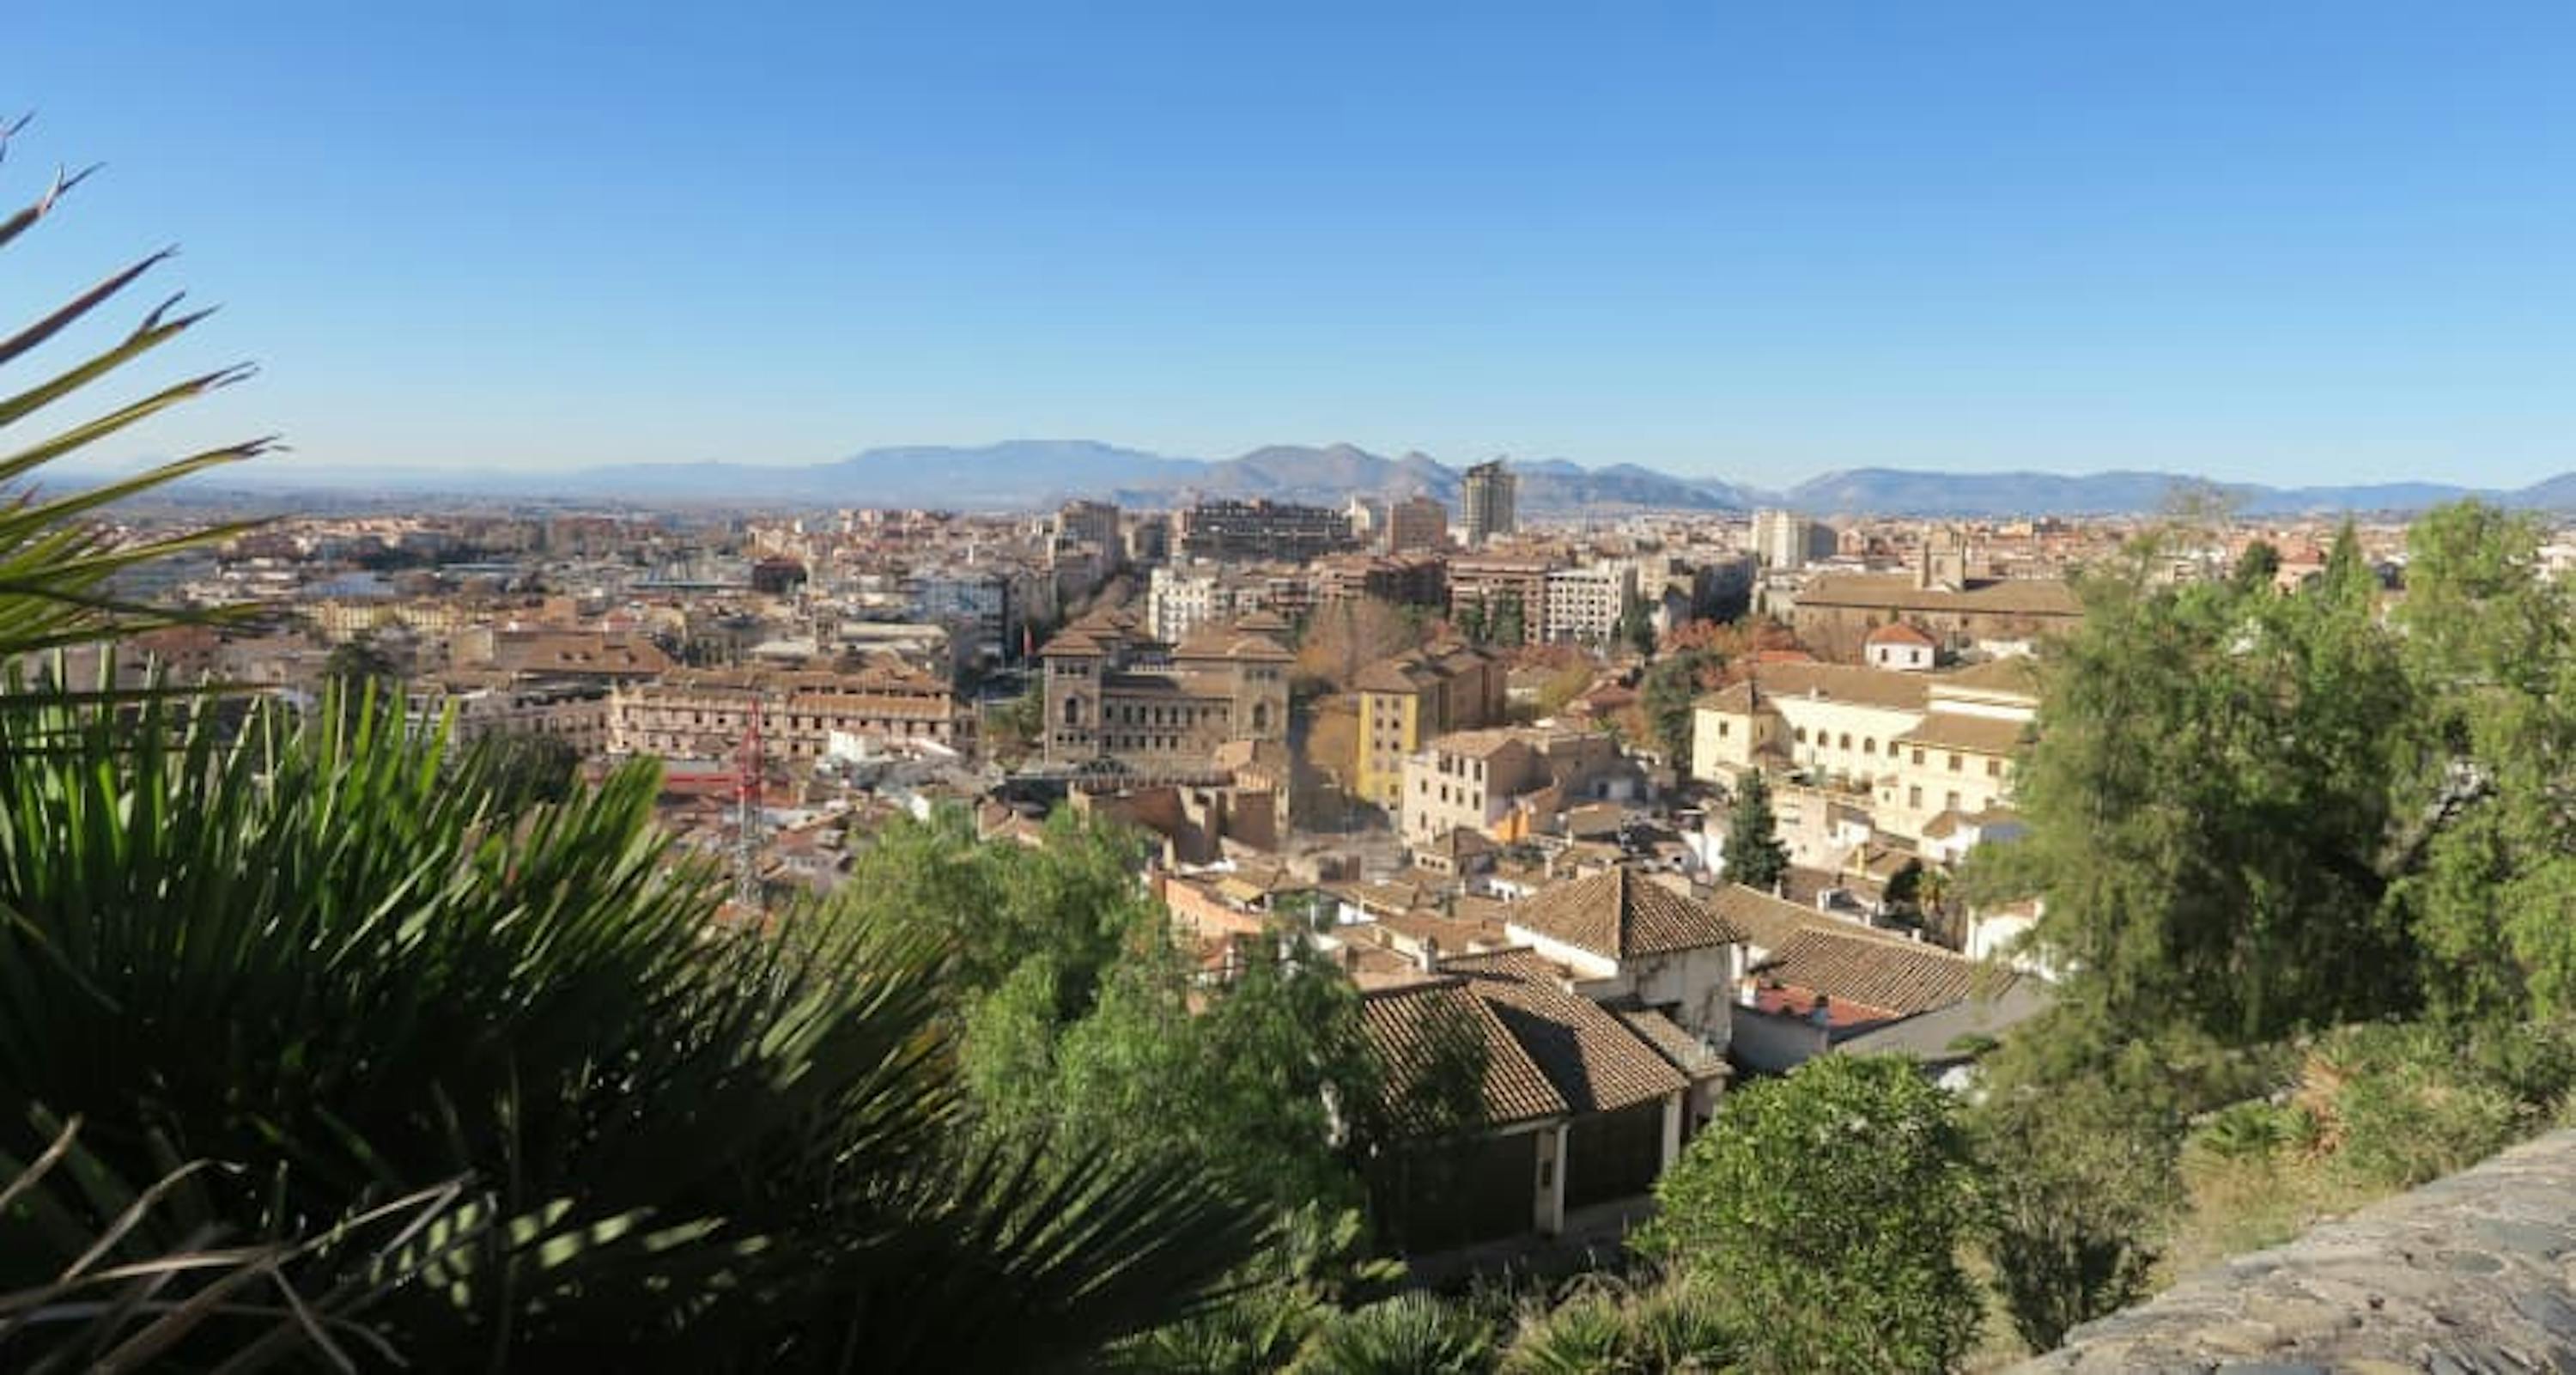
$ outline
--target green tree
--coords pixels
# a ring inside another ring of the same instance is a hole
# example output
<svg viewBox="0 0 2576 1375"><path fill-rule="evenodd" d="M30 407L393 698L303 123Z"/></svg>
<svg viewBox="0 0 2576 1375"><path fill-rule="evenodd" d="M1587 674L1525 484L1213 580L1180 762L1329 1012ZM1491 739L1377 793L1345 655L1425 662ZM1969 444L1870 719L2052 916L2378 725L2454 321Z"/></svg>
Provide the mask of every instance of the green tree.
<svg viewBox="0 0 2576 1375"><path fill-rule="evenodd" d="M1742 772L1730 810L1730 823L1722 858L1723 872L1728 881L1769 891L1785 877L1789 867L1789 852L1779 837L1767 778L1758 768Z"/></svg>
<svg viewBox="0 0 2576 1375"><path fill-rule="evenodd" d="M1658 1216L1639 1234L1639 1247L1688 1279L1729 1297L1773 1364L1782 1369L1905 1372L1947 1370L1970 1349L1981 1323L1982 1299L1958 1258L1975 1220L1970 1145L1947 1094L1927 1082L1907 1058L1829 1056L1810 1062L1786 1078L1759 1082L1726 1097L1719 1116L1657 1185Z"/></svg>
<svg viewBox="0 0 2576 1375"><path fill-rule="evenodd" d="M2281 561L2278 549L2267 541L2257 539L2250 542L2241 554L2234 569L2233 580L2239 591L2250 592L2269 589L2278 573Z"/></svg>
<svg viewBox="0 0 2576 1375"><path fill-rule="evenodd" d="M1694 705L1710 675L1724 664L1723 656L1709 650L1683 650L1670 654L1647 669L1640 683L1640 706L1667 761L1685 772L1691 764L1694 723Z"/></svg>
<svg viewBox="0 0 2576 1375"><path fill-rule="evenodd" d="M2536 519L2472 502L2431 511L2410 529L2405 598L2394 614L2424 722L2421 764L2396 780L2399 827L2388 848L2403 873L2392 899L2424 946L2427 989L2437 1010L2466 1019L2561 1014L2576 1008L2576 938L2562 914L2576 907L2576 817L2566 804L2565 780L2576 772L2576 597L2566 583L2542 575L2538 551L2546 533Z"/></svg>
<svg viewBox="0 0 2576 1375"><path fill-rule="evenodd" d="M2116 1311L2144 1296L2157 1255L2154 1239L2180 1200L2172 1162L2178 1119L2143 1114L2136 1099L2108 1078L2089 1077L2051 1086L2047 1093L1989 1098L1979 1113L1979 1156L1987 1182L1985 1250L2015 1333L2035 1352L2055 1348L2073 1326Z"/></svg>
<svg viewBox="0 0 2576 1375"><path fill-rule="evenodd" d="M2086 622L2046 660L2039 739L2016 777L2017 803L2030 828L1991 862L2023 890L2048 899L2034 940L2070 971L2069 996L2103 999L2114 1023L2150 1028L2178 1017L2238 1043L2263 1042L2300 1027L2404 1012L2417 1005L2419 960L2408 925L2384 902L2401 859L2387 848L2401 810L2390 780L2415 775L2421 746L2422 709L2365 581L2348 576L2295 599L2248 595L2228 586L2153 587L2138 568L2085 585Z"/></svg>
<svg viewBox="0 0 2576 1375"><path fill-rule="evenodd" d="M1489 630L1491 642L1505 646L1519 646L1527 641L1527 611L1518 592L1507 590L1497 595L1489 613L1490 623Z"/></svg>
<svg viewBox="0 0 2576 1375"><path fill-rule="evenodd" d="M1460 637L1473 644L1483 645L1491 642L1486 608L1481 600L1469 600L1458 606L1453 618L1455 628Z"/></svg>
<svg viewBox="0 0 2576 1375"><path fill-rule="evenodd" d="M1616 633L1616 640L1644 658L1652 659L1658 644L1650 603L1642 597L1632 595L1624 602Z"/></svg>

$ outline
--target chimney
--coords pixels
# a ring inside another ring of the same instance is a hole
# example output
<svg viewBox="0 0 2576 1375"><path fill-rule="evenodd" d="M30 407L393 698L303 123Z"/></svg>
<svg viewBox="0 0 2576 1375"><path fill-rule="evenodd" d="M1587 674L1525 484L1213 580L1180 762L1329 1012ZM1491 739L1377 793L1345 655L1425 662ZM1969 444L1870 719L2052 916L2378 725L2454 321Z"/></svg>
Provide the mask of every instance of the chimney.
<svg viewBox="0 0 2576 1375"><path fill-rule="evenodd" d="M1810 1024L1820 1029L1828 1028L1830 1024L1830 1012L1828 996L1822 993L1818 993L1807 1015Z"/></svg>
<svg viewBox="0 0 2576 1375"><path fill-rule="evenodd" d="M1425 973L1438 973L1440 957L1439 945L1436 937L1425 935L1419 945L1417 958L1420 969Z"/></svg>

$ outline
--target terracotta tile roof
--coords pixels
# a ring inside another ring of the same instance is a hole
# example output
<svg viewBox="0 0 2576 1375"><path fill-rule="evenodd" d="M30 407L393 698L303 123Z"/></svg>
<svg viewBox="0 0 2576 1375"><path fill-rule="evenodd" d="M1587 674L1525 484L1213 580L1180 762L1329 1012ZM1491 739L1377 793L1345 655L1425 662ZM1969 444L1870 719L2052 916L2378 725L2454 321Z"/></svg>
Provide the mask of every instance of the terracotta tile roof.
<svg viewBox="0 0 2576 1375"><path fill-rule="evenodd" d="M1898 742L1994 755L2011 755L2020 749L2029 723L1950 711L1935 711L1927 714L1916 725L1897 737Z"/></svg>
<svg viewBox="0 0 2576 1375"><path fill-rule="evenodd" d="M1512 924L1597 955L1616 960L1733 943L1745 937L1740 929L1703 905L1617 866L1595 875L1547 887L1508 909L1507 920Z"/></svg>
<svg viewBox="0 0 2576 1375"><path fill-rule="evenodd" d="M1476 758L1489 758L1510 746L1517 745L1527 748L1529 743L1524 733L1514 728L1493 728L1454 732L1435 738L1428 747L1431 751L1453 757Z"/></svg>
<svg viewBox="0 0 2576 1375"><path fill-rule="evenodd" d="M2010 989L2021 976L2006 968L1973 961L1931 944L1810 928L1791 937L1757 971L1765 981L1826 995L1834 1003L1851 1002L1907 1016L1975 998L1992 998Z"/></svg>
<svg viewBox="0 0 2576 1375"><path fill-rule="evenodd" d="M1484 999L1470 990L1465 979L1442 976L1362 993L1363 1024L1370 1043L1389 1068L1388 1080L1400 1084L1408 1078L1407 1071L1420 1072L1432 1048L1429 1038L1441 1019L1458 1018L1482 1033L1486 1051L1483 1100L1487 1123L1496 1126L1566 1115L1569 1103ZM1385 1105L1400 1112L1401 1102Z"/></svg>
<svg viewBox="0 0 2576 1375"><path fill-rule="evenodd" d="M2036 699L2039 694L2038 673L2035 661L2027 657L2000 658L1960 668L1942 676L1940 686L1979 692L2003 693Z"/></svg>
<svg viewBox="0 0 2576 1375"><path fill-rule="evenodd" d="M1925 675L1849 665L1817 663L1784 663L1758 666L1752 680L1761 698L1811 698L1893 710L1926 711L1931 680Z"/></svg>
<svg viewBox="0 0 2576 1375"><path fill-rule="evenodd" d="M646 638L577 631L541 631L537 632L508 632L495 636L492 663L502 671L525 674L561 673L609 676L654 676L673 670L674 663L658 645Z"/></svg>
<svg viewBox="0 0 2576 1375"><path fill-rule="evenodd" d="M1706 904L1730 925L1744 932L1746 941L1760 950L1776 954L1796 935L1810 929L1851 934L1861 938L1911 944L1902 937L1877 931L1808 906L1738 884L1722 886L1713 892ZM1812 874L1807 876L1821 884L1835 883L1831 875Z"/></svg>
<svg viewBox="0 0 2576 1375"><path fill-rule="evenodd" d="M1738 682L1701 697L1694 703L1695 707L1710 709L1738 715L1747 714L1753 710L1756 701L1752 684L1749 680Z"/></svg>
<svg viewBox="0 0 2576 1375"><path fill-rule="evenodd" d="M1453 827L1425 848L1428 853L1446 857L1454 861L1495 852L1501 847L1480 832L1464 827Z"/></svg>
<svg viewBox="0 0 2576 1375"><path fill-rule="evenodd" d="M1869 645L1901 645L1921 647L1937 647L1938 643L1932 636L1909 623L1901 621L1893 621L1870 632L1863 641Z"/></svg>
<svg viewBox="0 0 2576 1375"><path fill-rule="evenodd" d="M1672 1065L1694 1080L1724 1076L1730 1072L1724 1056L1658 1011L1648 1008L1607 1007L1607 1011Z"/></svg>
<svg viewBox="0 0 2576 1375"><path fill-rule="evenodd" d="M1530 950L1520 949L1467 956L1443 962L1441 973L1462 978L1470 991L1490 1008L1515 1041L1541 1069L1569 1109L1577 1115L1613 1111L1687 1089L1689 1080L1621 1021L1590 1000L1561 988L1555 967Z"/></svg>
<svg viewBox="0 0 2576 1375"><path fill-rule="evenodd" d="M1354 690L1365 692L1408 694L1420 691L1436 681L1436 676L1428 667L1415 662L1408 662L1408 657L1375 661L1363 668L1353 679Z"/></svg>
<svg viewBox="0 0 2576 1375"><path fill-rule="evenodd" d="M1954 613L1965 612L2080 616L2081 604L2068 584L2059 579L2012 579L1979 581L1962 590L1918 588L1909 575L1829 574L1817 577L1796 594L1800 607L1846 607Z"/></svg>

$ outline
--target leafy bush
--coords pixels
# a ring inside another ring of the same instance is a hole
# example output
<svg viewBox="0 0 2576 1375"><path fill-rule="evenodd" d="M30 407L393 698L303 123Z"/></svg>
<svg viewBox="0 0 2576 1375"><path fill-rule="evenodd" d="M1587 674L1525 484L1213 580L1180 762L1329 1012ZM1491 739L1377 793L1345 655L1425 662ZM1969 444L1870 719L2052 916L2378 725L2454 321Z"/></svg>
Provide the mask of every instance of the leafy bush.
<svg viewBox="0 0 2576 1375"><path fill-rule="evenodd" d="M1630 1317L1618 1292L1603 1284L1585 1285L1552 1306L1534 1305L1524 1313L1501 1368L1509 1375L1601 1375L1638 1369L1631 1340Z"/></svg>
<svg viewBox="0 0 2576 1375"><path fill-rule="evenodd" d="M1491 1368L1495 1354L1492 1330L1468 1311L1426 1293L1410 1292L1338 1316L1318 1330L1292 1369L1303 1375L1480 1375Z"/></svg>
<svg viewBox="0 0 2576 1375"><path fill-rule="evenodd" d="M447 769L442 746L330 705L302 721L262 708L235 726L165 697L125 710L22 696L0 711L0 1100L87 1120L83 1145L123 1179L159 1178L189 1159L225 1162L189 1182L213 1235L307 1234L383 1200L458 1179L498 1219L426 1282L399 1286L368 1311L405 1357L427 1366L576 1363L610 1349L625 1369L828 1364L855 1350L887 1370L935 1360L1023 1364L1077 1354L1190 1311L1196 1293L1251 1250L1258 1226L1236 1202L1191 1172L963 1146L954 1130L961 1098L938 994L948 947L926 932L876 920L804 925L812 940L778 941L711 930L718 876L676 860L651 824L656 778L639 767L555 806L525 806L495 756ZM44 1217L0 1206L0 1292L54 1280ZM25 1152L16 1122L0 1121L0 1151Z"/></svg>
<svg viewBox="0 0 2576 1375"><path fill-rule="evenodd" d="M1715 1372L1733 1369L1746 1362L1755 1347L1741 1318L1709 1288L1673 1279L1637 1295L1629 1307L1629 1349L1641 1372Z"/></svg>
<svg viewBox="0 0 2576 1375"><path fill-rule="evenodd" d="M1637 1237L1638 1245L1687 1281L1704 1282L1738 1308L1770 1362L1787 1369L1907 1371L1947 1368L1972 1346L1982 1318L1982 1297L1957 1260L1975 1214L1969 1143L1949 1095L1927 1083L1910 1059L1831 1055L1728 1096L1718 1118L1657 1185L1658 1215Z"/></svg>
<svg viewBox="0 0 2576 1375"><path fill-rule="evenodd" d="M2209 1116L2193 1134L2190 1143L2225 1160L2249 1160L2269 1158L2291 1148L2303 1148L2315 1142L2319 1124L2306 1106L2255 1099L2228 1106Z"/></svg>
<svg viewBox="0 0 2576 1375"><path fill-rule="evenodd" d="M1597 1276L1583 1281L1553 1305L1525 1303L1501 1365L1504 1375L1661 1375L1665 1372L1713 1372L1738 1368L1755 1351L1742 1318L1713 1288L1673 1277L1636 1289Z"/></svg>

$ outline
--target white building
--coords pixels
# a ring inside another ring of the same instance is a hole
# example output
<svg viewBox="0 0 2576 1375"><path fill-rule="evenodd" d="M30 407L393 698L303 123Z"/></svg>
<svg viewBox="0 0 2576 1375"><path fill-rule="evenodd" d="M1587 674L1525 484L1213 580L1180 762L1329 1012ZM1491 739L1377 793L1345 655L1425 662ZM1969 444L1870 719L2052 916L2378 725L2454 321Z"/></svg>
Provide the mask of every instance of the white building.
<svg viewBox="0 0 2576 1375"><path fill-rule="evenodd" d="M1805 567L1809 562L1832 557L1837 552L1837 535L1830 526L1785 510L1767 509L1755 513L1752 528L1753 552L1765 569L1793 570Z"/></svg>
<svg viewBox="0 0 2576 1375"><path fill-rule="evenodd" d="M1544 604L1541 613L1541 632L1544 639L1554 643L1606 644L1616 633L1621 616L1637 590L1636 567L1625 560L1607 560L1576 568L1550 570L1545 576Z"/></svg>
<svg viewBox="0 0 2576 1375"><path fill-rule="evenodd" d="M1200 562L1188 565L1155 567L1148 578L1147 629L1153 639L1175 644L1202 626L1228 624L1265 606L1265 584L1228 573L1217 564Z"/></svg>
<svg viewBox="0 0 2576 1375"><path fill-rule="evenodd" d="M1703 699L1694 708L1692 776L1723 785L1750 767L1795 777L1864 811L1874 829L1914 843L1939 842L1958 826L1987 834L2006 825L2014 766L2038 705L2026 660L1993 662L1947 675L1810 663L1764 664L1753 677Z"/></svg>

